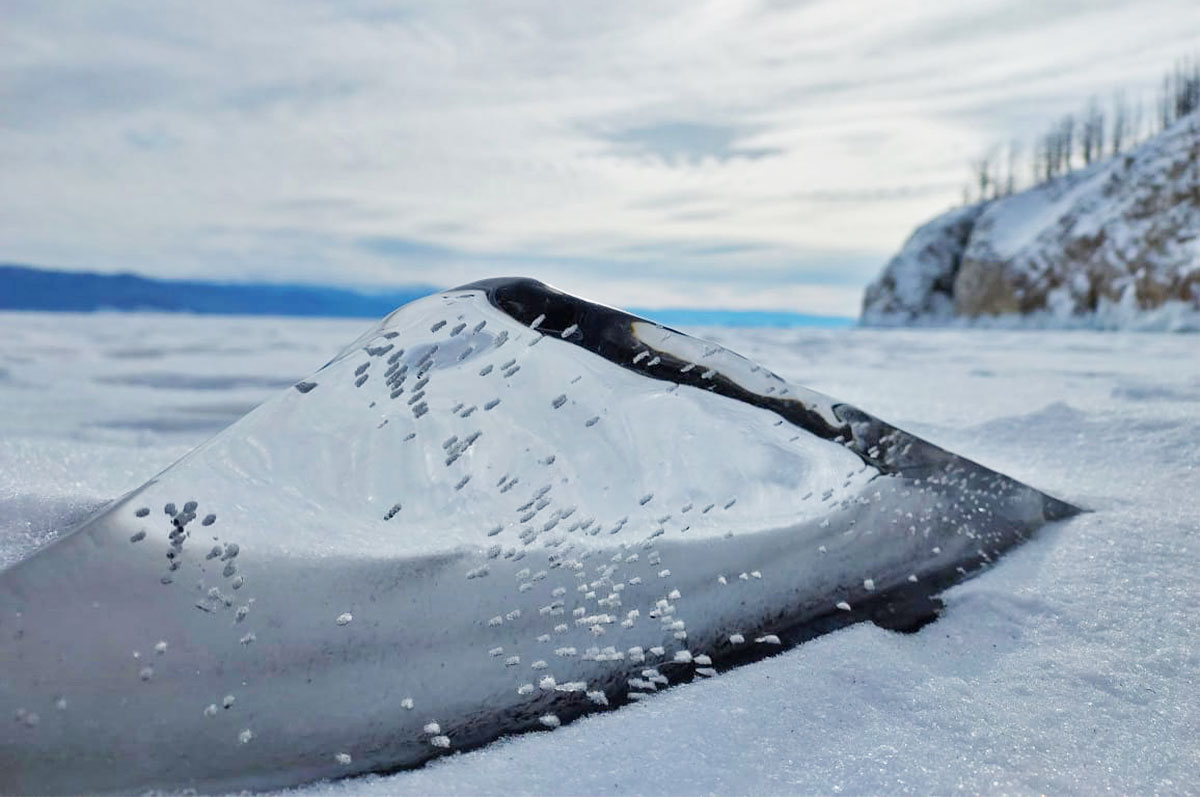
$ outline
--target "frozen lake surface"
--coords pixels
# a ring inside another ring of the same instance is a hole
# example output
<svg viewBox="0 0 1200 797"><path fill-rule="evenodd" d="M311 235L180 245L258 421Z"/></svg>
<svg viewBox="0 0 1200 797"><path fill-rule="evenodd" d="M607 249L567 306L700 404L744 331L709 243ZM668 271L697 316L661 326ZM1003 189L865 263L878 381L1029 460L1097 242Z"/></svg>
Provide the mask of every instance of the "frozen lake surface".
<svg viewBox="0 0 1200 797"><path fill-rule="evenodd" d="M986 574L949 592L944 617L909 637L862 625L836 632L767 660L548 732L514 738L410 772L304 787L302 794L555 793L704 793L1188 792L1200 776L1200 587L1200 362L1195 337L1067 332L707 329L698 333L756 360L790 381L841 398L929 440L1094 512L1045 529ZM172 315L69 315L0 313L0 565L14 561L93 508L139 485L267 397L314 370L370 325L361 321L195 317Z"/></svg>

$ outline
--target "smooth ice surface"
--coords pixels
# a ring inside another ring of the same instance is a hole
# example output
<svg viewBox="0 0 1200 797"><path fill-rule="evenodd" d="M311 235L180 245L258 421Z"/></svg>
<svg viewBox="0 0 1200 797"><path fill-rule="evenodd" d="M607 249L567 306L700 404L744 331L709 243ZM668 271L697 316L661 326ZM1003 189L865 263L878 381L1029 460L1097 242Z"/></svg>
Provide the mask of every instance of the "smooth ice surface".
<svg viewBox="0 0 1200 797"><path fill-rule="evenodd" d="M675 689L615 714L586 718L551 734L521 737L392 777L359 779L289 792L303 795L641 793L836 794L927 793L1190 793L1200 774L1200 694L1200 593L1194 581L1200 566L1200 371L1192 337L1061 332L901 331L799 332L706 330L704 334L771 367L786 378L847 399L918 434L1096 511L1045 530L993 569L948 593L945 615L911 637L863 624L818 639L766 661Z"/></svg>
<svg viewBox="0 0 1200 797"><path fill-rule="evenodd" d="M927 443L831 397L795 385L721 346L556 291L536 281L506 278L478 283L403 305L332 358L52 544L0 573L0 626L7 636L0 708L20 721L0 727L0 789L45 793L190 788L260 788L413 766L523 730L555 728L597 707L646 698L661 687L753 660L857 617L911 630L932 616L929 596L1025 540L1046 521L1076 514L1070 506ZM252 373L229 381L188 374L121 375L108 381L161 389L269 385L271 379ZM43 716L37 708L51 702L72 707Z"/></svg>
<svg viewBox="0 0 1200 797"><path fill-rule="evenodd" d="M440 761L417 772L305 788L303 793L757 792L1040 791L1185 791L1200 772L1194 748L1199 710L1192 686L1197 679L1197 518L1200 373L1189 338L966 332L764 332L710 333L789 379L845 399L978 461L1098 511L1049 529L979 579L950 591L947 615L911 638L861 625L817 640L773 659L683 687L617 712ZM323 344L353 336L354 322L287 322L289 343L309 351L256 352L284 321L12 314L0 317L0 426L0 521L6 557L53 533L59 523L137 484L209 435L170 420L192 417L197 404L252 403L274 392L247 378L300 379ZM144 378L146 371L204 377L161 387ZM245 347L244 353L193 350L206 336L217 349Z"/></svg>

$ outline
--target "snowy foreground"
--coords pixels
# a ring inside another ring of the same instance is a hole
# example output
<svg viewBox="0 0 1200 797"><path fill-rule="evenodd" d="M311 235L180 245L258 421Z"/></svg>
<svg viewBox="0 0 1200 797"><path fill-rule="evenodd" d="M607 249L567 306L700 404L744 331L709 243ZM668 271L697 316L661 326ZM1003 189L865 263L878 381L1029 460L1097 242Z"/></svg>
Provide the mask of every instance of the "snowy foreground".
<svg viewBox="0 0 1200 797"><path fill-rule="evenodd" d="M795 382L846 400L950 449L1094 511L1047 529L982 576L949 592L943 619L908 637L860 624L769 659L555 731L511 739L407 773L304 787L298 794L559 793L707 793L1188 792L1200 775L1200 610L1200 408L1200 366L1195 337L1082 332L743 330L701 331ZM106 315L80 316L0 313L0 565L14 561L74 519L144 481L263 399L313 370L366 328L364 322Z"/></svg>

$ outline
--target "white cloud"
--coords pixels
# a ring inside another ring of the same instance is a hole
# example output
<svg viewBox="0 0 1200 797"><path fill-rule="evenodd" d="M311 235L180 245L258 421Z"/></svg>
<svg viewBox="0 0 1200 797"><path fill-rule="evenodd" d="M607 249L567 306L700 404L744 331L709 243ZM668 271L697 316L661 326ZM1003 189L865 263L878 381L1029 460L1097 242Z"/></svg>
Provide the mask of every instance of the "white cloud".
<svg viewBox="0 0 1200 797"><path fill-rule="evenodd" d="M810 2L608 3L328 3L283 1L255 3L8 3L0 50L0 153L6 187L0 202L0 258L51 265L184 275L350 283L456 282L503 270L543 275L619 304L652 294L662 306L680 306L683 295L711 304L852 312L856 291L916 224L957 200L966 161L992 142L1022 136L1096 92L1148 92L1171 59L1200 47L1200 6L1190 0L1036 3L990 0L950 3L820 0ZM381 239L423 246L371 247Z"/></svg>

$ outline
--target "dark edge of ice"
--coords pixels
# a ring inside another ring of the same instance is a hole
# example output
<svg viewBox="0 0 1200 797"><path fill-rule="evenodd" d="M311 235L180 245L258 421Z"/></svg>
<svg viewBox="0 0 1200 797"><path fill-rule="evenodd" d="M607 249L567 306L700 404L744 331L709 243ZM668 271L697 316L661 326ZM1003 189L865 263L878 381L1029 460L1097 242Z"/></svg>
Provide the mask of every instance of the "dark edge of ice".
<svg viewBox="0 0 1200 797"><path fill-rule="evenodd" d="M832 426L820 412L796 398L763 395L745 388L719 370L709 378L702 378L703 368L681 371L689 363L668 352L659 350L635 334L634 324L650 324L682 336L686 334L626 312L566 294L532 278L498 278L483 279L457 288L453 291L481 290L493 306L526 327L543 316L535 331L580 347L620 367L652 379L674 382L714 393L770 411L794 425L824 439L840 443L880 473L918 479L961 469L981 488L988 481L992 487L1020 487L1037 493L1043 500L1043 517L1048 522L1080 514L1082 509L1023 484L897 428L849 404L830 401L830 411L843 423ZM648 350L653 356L634 361L635 355ZM577 325L578 331L562 339L563 331ZM654 366L648 365L656 357L661 361Z"/></svg>

